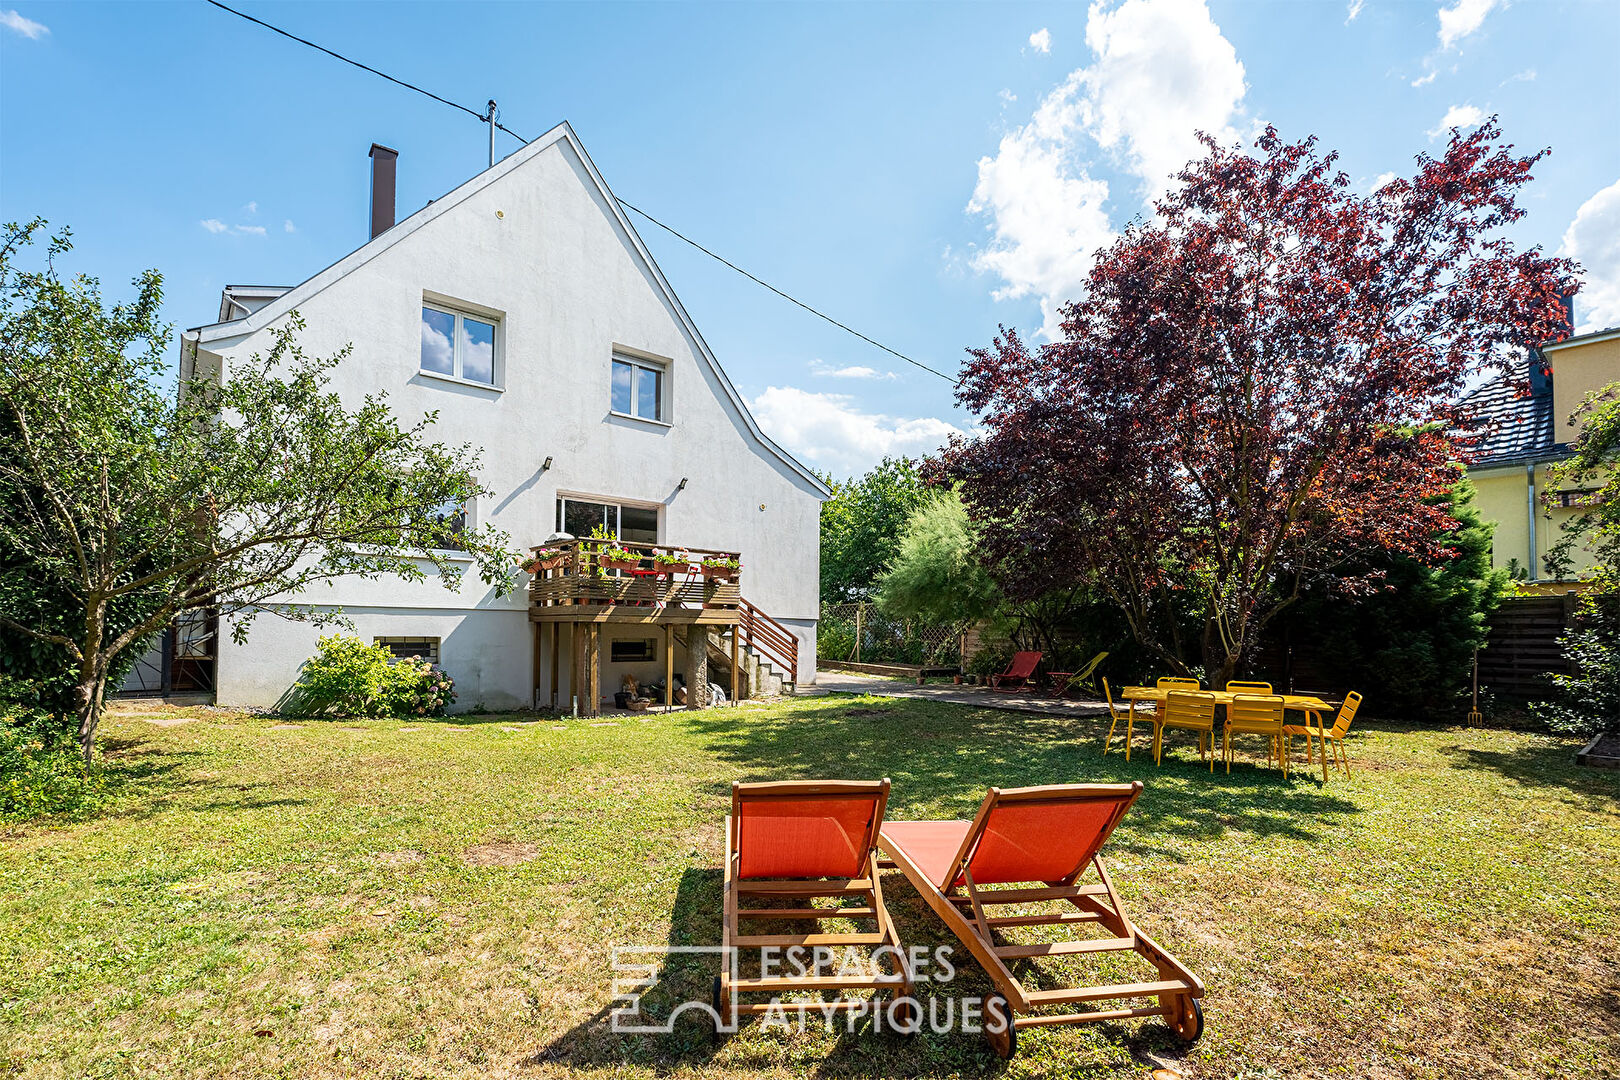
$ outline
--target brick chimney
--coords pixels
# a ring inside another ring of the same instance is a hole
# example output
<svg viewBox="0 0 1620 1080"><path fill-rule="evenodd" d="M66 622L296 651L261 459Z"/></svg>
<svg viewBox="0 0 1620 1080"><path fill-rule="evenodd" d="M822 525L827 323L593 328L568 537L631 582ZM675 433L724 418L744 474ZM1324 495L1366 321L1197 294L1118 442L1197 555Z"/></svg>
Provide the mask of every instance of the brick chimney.
<svg viewBox="0 0 1620 1080"><path fill-rule="evenodd" d="M396 150L373 143L369 152L372 163L370 209L370 238L374 238L395 225L396 197L396 166L398 155Z"/></svg>

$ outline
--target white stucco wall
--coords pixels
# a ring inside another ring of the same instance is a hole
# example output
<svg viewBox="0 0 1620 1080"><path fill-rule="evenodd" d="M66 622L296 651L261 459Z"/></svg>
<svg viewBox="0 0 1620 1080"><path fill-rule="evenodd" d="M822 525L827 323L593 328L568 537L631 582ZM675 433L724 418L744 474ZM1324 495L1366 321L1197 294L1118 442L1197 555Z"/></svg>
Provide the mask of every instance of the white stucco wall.
<svg viewBox="0 0 1620 1080"><path fill-rule="evenodd" d="M753 434L567 139L545 147L431 220L395 226L403 234L362 263L295 300L307 326L300 339L305 352L327 355L353 343L353 355L334 372L333 387L351 401L384 389L398 415L438 411L435 439L482 447L480 475L495 496L480 501L475 517L509 533L514 549L540 543L554 530L557 493L655 505L661 542L743 552L743 595L808 638L800 668L802 681L813 681L818 589L819 492L816 485ZM443 637L443 663L457 681L461 706L517 707L530 701L532 646L522 592L499 598L472 573L452 592L431 583L342 581L299 600L344 607L362 635L423 635ZM425 292L501 313L497 390L437 379L420 372L420 312ZM281 696L314 646L315 630L261 615L247 647L234 646L223 632L218 684L220 703L268 705ZM624 418L609 413L611 356L616 348L662 359L667 366L666 426ZM201 365L219 356L227 377L232 363L268 347L268 326L246 334L230 326L203 330ZM604 693L614 682L604 668Z"/></svg>

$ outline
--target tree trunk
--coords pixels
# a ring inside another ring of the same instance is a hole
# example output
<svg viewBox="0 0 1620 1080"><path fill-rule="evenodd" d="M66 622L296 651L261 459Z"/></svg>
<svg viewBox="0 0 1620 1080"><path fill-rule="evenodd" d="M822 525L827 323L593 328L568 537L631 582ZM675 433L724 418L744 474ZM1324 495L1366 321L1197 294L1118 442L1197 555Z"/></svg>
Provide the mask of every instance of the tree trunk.
<svg viewBox="0 0 1620 1080"><path fill-rule="evenodd" d="M75 698L78 722L78 738L84 762L88 766L92 760L94 742L101 715L105 689L104 676L93 671L87 673L81 669L80 679L75 689Z"/></svg>
<svg viewBox="0 0 1620 1080"><path fill-rule="evenodd" d="M87 605L85 621L85 637L79 652L79 668L75 694L75 701L78 723L78 737L84 762L87 766L91 763L95 737L101 715L104 697L107 662L102 653L105 636L105 600L93 597Z"/></svg>

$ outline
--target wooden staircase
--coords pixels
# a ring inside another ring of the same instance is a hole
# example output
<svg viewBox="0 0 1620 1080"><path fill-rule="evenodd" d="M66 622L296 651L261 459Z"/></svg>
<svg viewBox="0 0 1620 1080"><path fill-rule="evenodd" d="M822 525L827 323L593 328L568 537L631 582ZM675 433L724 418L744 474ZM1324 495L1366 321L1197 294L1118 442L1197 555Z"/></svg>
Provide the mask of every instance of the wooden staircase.
<svg viewBox="0 0 1620 1080"><path fill-rule="evenodd" d="M798 682L798 639L783 625L743 598L740 602L740 618L735 626L718 628L709 641L709 664L711 671L724 673L725 677L712 680L723 686L728 683L731 663L730 635L739 634L739 695L746 698L794 693ZM674 636L684 647L689 645L686 633L678 629Z"/></svg>

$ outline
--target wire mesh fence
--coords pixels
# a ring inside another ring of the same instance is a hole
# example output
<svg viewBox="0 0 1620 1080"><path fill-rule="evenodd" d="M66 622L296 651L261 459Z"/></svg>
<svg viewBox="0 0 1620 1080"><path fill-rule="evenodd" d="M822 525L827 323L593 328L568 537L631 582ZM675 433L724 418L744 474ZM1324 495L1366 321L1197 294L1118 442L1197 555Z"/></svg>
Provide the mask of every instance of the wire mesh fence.
<svg viewBox="0 0 1620 1080"><path fill-rule="evenodd" d="M870 602L823 604L817 634L819 658L838 662L891 663L937 667L956 667L961 663L962 629L956 626L930 625L913 620L894 619Z"/></svg>

